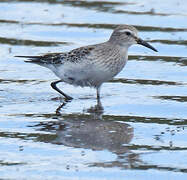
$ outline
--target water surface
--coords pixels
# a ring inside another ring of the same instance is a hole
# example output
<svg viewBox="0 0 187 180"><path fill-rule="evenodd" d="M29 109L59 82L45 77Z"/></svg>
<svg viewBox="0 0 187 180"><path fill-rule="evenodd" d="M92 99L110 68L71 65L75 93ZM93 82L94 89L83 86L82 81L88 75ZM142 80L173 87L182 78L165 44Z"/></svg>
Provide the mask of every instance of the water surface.
<svg viewBox="0 0 187 180"><path fill-rule="evenodd" d="M61 179L126 179L130 180L171 179L185 180L187 176L187 133L186 129L187 111L187 22L187 4L185 0L161 1L148 0L138 1L123 1L119 0L95 1L29 0L19 0L15 1L7 0L0 0L0 7L0 97L0 179L7 179ZM107 41L112 31L118 24L130 24L139 29L141 37L151 43L160 52L156 53L144 47L134 46L129 49L129 61L123 71L112 81L104 84L102 88L102 104L105 109L101 112L92 110L96 104L95 91L89 88L75 88L71 85L63 84L59 85L64 91L74 97L73 101L66 104L60 99L60 95L50 88L50 83L57 79L49 70L33 64L27 64L13 56L18 55L36 55L42 53L67 51L77 47Z"/></svg>

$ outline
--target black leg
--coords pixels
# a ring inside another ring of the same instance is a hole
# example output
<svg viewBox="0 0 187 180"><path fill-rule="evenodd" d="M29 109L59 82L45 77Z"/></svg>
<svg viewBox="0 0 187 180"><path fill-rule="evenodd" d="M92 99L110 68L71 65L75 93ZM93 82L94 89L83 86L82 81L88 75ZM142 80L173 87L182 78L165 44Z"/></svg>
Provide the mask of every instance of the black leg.
<svg viewBox="0 0 187 180"><path fill-rule="evenodd" d="M58 92L63 95L66 99L67 100L69 100L67 101L74 99L63 92L58 88L57 89L57 85L56 87L57 83L62 82L61 80L57 80L59 81L55 81L51 83L51 87Z"/></svg>
<svg viewBox="0 0 187 180"><path fill-rule="evenodd" d="M103 110L103 109L100 99L100 90L101 86L100 86L96 88L97 94L97 105L96 106L97 110Z"/></svg>

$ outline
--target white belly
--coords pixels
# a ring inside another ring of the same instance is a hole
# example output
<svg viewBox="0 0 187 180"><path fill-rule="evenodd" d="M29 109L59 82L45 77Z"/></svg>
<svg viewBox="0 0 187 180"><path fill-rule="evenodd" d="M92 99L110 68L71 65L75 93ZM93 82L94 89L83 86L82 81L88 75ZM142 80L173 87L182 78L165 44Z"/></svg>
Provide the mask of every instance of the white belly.
<svg viewBox="0 0 187 180"><path fill-rule="evenodd" d="M82 87L87 86L94 87L98 87L104 82L106 82L110 80L122 70L126 63L126 61L122 60L124 61L120 61L116 64L114 63L104 66L100 64L94 63L85 63L85 60L84 63L71 63L71 62L63 64L60 66L59 66L52 70L57 76L65 82L76 86L80 86Z"/></svg>

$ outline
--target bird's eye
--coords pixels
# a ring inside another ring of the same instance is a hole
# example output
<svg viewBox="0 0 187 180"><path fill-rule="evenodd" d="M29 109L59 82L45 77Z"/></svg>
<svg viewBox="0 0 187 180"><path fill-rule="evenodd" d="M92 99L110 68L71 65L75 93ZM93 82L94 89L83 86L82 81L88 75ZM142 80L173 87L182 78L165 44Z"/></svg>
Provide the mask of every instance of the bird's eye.
<svg viewBox="0 0 187 180"><path fill-rule="evenodd" d="M128 31L127 31L124 33L128 36L130 36L132 34Z"/></svg>

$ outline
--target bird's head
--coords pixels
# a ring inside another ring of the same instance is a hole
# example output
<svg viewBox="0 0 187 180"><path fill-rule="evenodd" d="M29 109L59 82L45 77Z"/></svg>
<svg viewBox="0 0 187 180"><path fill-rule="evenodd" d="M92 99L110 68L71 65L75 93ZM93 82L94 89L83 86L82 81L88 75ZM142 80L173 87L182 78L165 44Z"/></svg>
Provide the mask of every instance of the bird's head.
<svg viewBox="0 0 187 180"><path fill-rule="evenodd" d="M157 52L157 50L155 48L145 41L138 37L138 32L136 28L132 26L126 25L121 25L119 26L115 29L114 30L109 40L111 42L127 48L134 44L139 44L151 49L152 49L152 50Z"/></svg>

